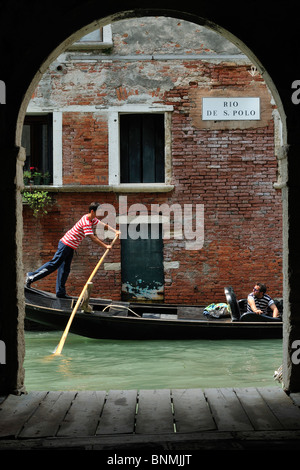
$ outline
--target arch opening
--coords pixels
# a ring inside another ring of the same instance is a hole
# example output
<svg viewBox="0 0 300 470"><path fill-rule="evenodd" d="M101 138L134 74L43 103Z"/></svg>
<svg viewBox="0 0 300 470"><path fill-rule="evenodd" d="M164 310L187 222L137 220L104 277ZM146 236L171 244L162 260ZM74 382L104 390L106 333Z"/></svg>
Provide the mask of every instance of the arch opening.
<svg viewBox="0 0 300 470"><path fill-rule="evenodd" d="M169 12L156 12L161 15L191 21L194 23L207 27L216 32L217 32L237 46L240 50L244 52L261 74L270 91L277 106L278 114L278 151L277 153L280 178L277 183L279 189L286 191L285 181L286 169L286 131L285 116L281 100L277 90L271 78L264 69L263 65L259 61L247 47L240 40L224 29L206 20L189 15L181 14L178 12L167 11ZM65 40L47 59L34 78L27 92L20 110L16 132L16 145L21 148L21 138L24 119L28 105L34 90L49 66L60 54L64 52L69 45L83 36L93 31L97 28L105 26L113 22L120 20L145 16L152 16L153 12L149 13L141 10L138 15L134 12L121 12L111 17L99 20L84 27ZM21 150L21 155L20 160L24 162L24 150ZM19 183L21 189L21 181L22 175L19 171ZM283 216L285 216L285 209L283 204ZM287 282L284 280L285 288L287 290ZM286 238L287 234L282 234ZM286 200L286 195L283 199Z"/></svg>

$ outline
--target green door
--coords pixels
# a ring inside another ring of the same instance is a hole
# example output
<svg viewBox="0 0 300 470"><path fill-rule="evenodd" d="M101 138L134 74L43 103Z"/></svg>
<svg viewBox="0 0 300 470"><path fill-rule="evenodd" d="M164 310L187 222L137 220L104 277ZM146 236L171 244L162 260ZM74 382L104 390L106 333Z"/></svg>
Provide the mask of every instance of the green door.
<svg viewBox="0 0 300 470"><path fill-rule="evenodd" d="M129 301L163 301L164 297L164 280L163 257L163 248L162 231L160 226L158 232L158 238L151 238L150 225L148 225L148 237L133 239L129 236L125 239L121 239L121 245L122 299ZM145 235L145 226L141 232ZM122 234L125 229L122 227Z"/></svg>

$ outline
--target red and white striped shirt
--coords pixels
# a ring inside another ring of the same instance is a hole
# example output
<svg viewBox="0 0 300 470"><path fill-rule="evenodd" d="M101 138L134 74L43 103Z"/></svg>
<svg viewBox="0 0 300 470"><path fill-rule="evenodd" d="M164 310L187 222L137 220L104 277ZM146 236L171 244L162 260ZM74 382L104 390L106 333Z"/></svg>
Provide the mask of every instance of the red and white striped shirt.
<svg viewBox="0 0 300 470"><path fill-rule="evenodd" d="M86 214L60 239L65 245L69 246L74 249L77 249L79 245L84 238L89 235L94 235L93 228L99 223L99 219L95 218L91 220L88 218L88 214Z"/></svg>

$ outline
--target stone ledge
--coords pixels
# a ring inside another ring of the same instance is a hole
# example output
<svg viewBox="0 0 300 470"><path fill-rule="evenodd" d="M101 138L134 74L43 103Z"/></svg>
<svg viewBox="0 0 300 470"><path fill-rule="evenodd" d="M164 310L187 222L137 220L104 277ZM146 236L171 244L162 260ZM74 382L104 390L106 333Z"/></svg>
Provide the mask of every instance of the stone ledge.
<svg viewBox="0 0 300 470"><path fill-rule="evenodd" d="M37 185L25 186L25 191L30 189L47 191L52 192L114 192L119 193L134 192L170 192L174 189L174 185L159 183L134 184L130 184L110 185L66 185L61 186L45 185Z"/></svg>

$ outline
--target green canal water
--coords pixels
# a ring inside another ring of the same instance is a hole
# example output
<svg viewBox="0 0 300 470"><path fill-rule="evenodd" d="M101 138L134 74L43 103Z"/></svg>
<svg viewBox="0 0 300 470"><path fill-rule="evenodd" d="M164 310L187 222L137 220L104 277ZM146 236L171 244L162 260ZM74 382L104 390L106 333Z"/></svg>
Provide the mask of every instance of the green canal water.
<svg viewBox="0 0 300 470"><path fill-rule="evenodd" d="M66 341L61 356L52 355L61 338L61 332L26 332L25 383L27 391L40 390L87 390L189 388L199 388L267 386L281 386L273 379L273 373L282 364L282 340L203 340L159 341L135 341L95 340L69 334Z"/></svg>

